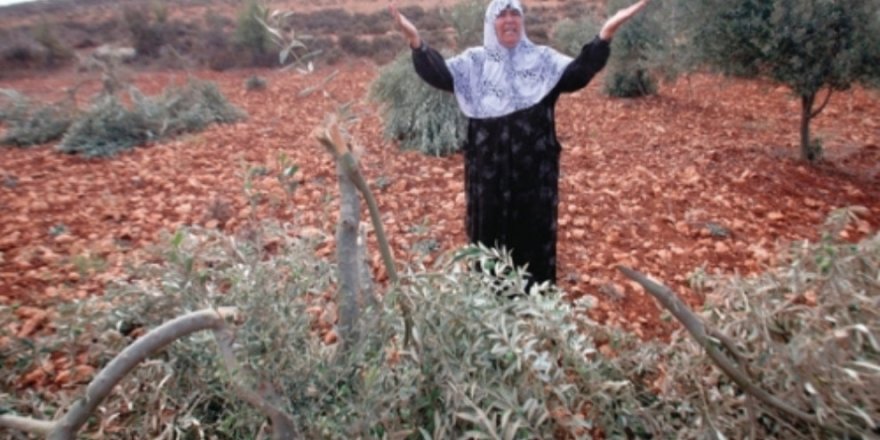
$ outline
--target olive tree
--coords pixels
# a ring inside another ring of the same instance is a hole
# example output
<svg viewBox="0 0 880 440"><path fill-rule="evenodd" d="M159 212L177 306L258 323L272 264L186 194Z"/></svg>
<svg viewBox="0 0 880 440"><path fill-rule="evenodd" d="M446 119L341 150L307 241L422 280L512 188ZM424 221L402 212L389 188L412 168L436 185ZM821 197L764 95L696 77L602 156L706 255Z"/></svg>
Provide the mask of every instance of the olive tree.
<svg viewBox="0 0 880 440"><path fill-rule="evenodd" d="M699 31L693 33L695 46L707 64L726 74L745 77L764 77L788 86L801 101L800 141L802 157L812 163L821 158L821 145L810 138L810 123L825 107L834 92L845 90L858 83L877 86L880 75L880 4L874 0L853 0L845 2L830 0L703 0L696 3Z"/></svg>

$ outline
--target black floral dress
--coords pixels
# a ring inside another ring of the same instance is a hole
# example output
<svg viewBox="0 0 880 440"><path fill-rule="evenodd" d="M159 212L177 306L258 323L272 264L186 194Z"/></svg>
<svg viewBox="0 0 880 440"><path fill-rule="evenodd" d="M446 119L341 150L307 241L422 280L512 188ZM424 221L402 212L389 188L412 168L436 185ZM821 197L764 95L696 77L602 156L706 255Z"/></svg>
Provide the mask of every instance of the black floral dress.
<svg viewBox="0 0 880 440"><path fill-rule="evenodd" d="M609 43L597 38L583 47L581 52L566 68L559 82L546 97L531 107L498 118L469 119L467 137L463 149L465 168L465 185L467 204L466 227L469 240L493 247L503 247L511 251L515 265L527 265L533 282L555 282L559 162L561 148L555 133L555 105L560 94L576 91L586 86L595 74L604 67L610 52ZM424 81L442 90L453 92L453 78L440 53L424 45L412 52L416 71Z"/></svg>

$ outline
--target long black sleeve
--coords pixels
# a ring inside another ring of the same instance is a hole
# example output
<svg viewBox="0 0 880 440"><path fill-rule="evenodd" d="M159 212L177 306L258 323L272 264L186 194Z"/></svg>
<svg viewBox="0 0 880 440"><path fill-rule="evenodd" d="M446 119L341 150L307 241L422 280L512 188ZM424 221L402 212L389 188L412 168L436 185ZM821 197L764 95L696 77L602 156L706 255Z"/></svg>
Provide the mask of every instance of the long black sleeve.
<svg viewBox="0 0 880 440"><path fill-rule="evenodd" d="M453 77L445 62L444 58L439 52L423 43L421 47L412 50L412 54L414 67L418 75L427 83L436 88L449 92L453 92L454 88Z"/></svg>
<svg viewBox="0 0 880 440"><path fill-rule="evenodd" d="M576 91L586 86L589 82L606 64L610 54L610 42L602 40L597 36L594 40L583 47L580 53L566 68L555 89L557 93L567 93Z"/></svg>

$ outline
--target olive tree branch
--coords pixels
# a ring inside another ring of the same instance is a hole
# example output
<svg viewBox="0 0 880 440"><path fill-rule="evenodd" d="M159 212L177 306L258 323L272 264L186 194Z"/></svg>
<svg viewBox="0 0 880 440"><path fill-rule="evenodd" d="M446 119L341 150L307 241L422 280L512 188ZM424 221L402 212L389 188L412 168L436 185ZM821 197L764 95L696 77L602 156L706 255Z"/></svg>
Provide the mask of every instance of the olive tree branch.
<svg viewBox="0 0 880 440"><path fill-rule="evenodd" d="M665 286L649 279L645 275L626 267L621 266L617 268L626 276L639 284L651 295L682 324L700 346L704 349L711 360L729 377L744 390L769 406L783 413L823 429L839 434L860 437L861 433L823 423L817 417L792 406L754 384L747 374L717 348L709 335L717 332L713 330L707 330L700 318L685 304L678 297L672 290Z"/></svg>

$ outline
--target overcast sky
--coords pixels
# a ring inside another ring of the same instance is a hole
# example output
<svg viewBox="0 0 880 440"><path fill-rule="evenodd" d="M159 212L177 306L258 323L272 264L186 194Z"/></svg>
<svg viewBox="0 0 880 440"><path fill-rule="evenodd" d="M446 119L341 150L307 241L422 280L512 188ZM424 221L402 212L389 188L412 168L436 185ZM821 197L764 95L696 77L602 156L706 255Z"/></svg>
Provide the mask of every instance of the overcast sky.
<svg viewBox="0 0 880 440"><path fill-rule="evenodd" d="M0 6L3 6L17 3L21 3L30 1L32 0L0 0Z"/></svg>

